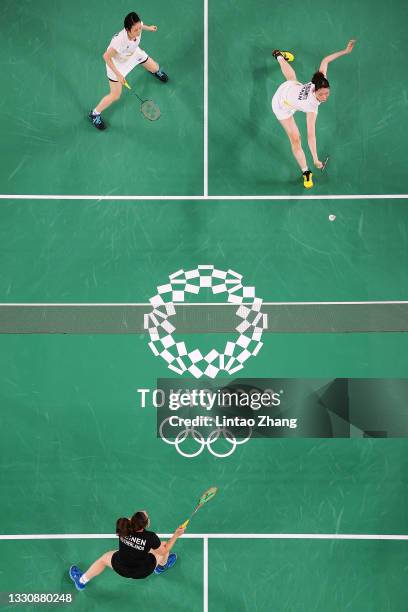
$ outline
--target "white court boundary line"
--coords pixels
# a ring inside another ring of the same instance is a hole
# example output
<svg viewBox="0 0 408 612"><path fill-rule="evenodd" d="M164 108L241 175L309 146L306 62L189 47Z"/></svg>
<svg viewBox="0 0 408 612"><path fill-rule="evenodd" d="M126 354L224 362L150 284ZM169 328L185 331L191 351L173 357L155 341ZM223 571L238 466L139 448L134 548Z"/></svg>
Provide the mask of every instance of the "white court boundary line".
<svg viewBox="0 0 408 612"><path fill-rule="evenodd" d="M222 533L187 533L182 536L183 539L201 539L205 540L214 539L292 539L309 540L309 539L322 540L408 540L408 534L359 534L333 533L329 534L321 533L250 533L246 534ZM114 534L70 534L0 534L0 540L48 540L71 539L117 539L118 536ZM174 534L170 533L162 533L157 535L161 538L169 538Z"/></svg>
<svg viewBox="0 0 408 612"><path fill-rule="evenodd" d="M77 308L86 307L151 307L151 302L120 303L119 302L109 303L99 303L95 302L87 303L45 303L31 302L5 303L0 302L0 308L7 307L73 307ZM271 302L263 301L263 306L303 306L348 305L408 305L408 301L403 300L397 301L385 301L337 301L303 302L298 301L288 302ZM176 301L172 303L175 305L190 307L205 306L211 307L226 306L232 307L238 305L226 302L215 303L209 302L178 302ZM246 302L241 303L244 306Z"/></svg>
<svg viewBox="0 0 408 612"><path fill-rule="evenodd" d="M408 540L408 535L396 534L342 534L338 533L330 534L287 534L283 533L265 534L256 533L254 534L219 534L215 533L211 534L195 534L190 533L182 535L183 538L192 539L203 539L203 612L208 612L208 539L264 539L275 540L280 539L303 540L365 540L386 541ZM35 540L88 539L117 539L117 535L111 534L17 534L13 535L0 535L0 540ZM173 534L158 534L160 538L170 538Z"/></svg>
<svg viewBox="0 0 408 612"><path fill-rule="evenodd" d="M93 201L208 201L246 201L307 200L408 200L408 194L361 194L347 195L343 194L329 195L209 195L204 195L179 196L125 195L81 195L75 194L71 195L51 194L0 194L0 200L53 200L84 201L88 200ZM208 190L208 141L205 144L206 149L205 158L206 167L204 173L206 177L204 191ZM208 118L207 120L207 130L208 128Z"/></svg>

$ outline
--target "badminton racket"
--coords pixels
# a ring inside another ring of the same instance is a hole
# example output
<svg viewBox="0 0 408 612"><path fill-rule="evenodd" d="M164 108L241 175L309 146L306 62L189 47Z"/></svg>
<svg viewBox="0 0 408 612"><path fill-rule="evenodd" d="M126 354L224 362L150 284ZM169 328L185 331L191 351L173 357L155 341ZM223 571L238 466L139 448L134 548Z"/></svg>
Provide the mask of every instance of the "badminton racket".
<svg viewBox="0 0 408 612"><path fill-rule="evenodd" d="M180 527L183 529L185 529L189 523L191 519L202 506L209 501L214 497L218 490L217 487L211 487L203 493L200 498L198 502L198 504L190 516Z"/></svg>
<svg viewBox="0 0 408 612"><path fill-rule="evenodd" d="M145 118L151 121L155 121L160 118L160 114L161 114L159 106L151 100L147 99L143 99L134 91L132 89L128 82L125 79L124 83L125 87L135 95L141 103L140 109Z"/></svg>
<svg viewBox="0 0 408 612"><path fill-rule="evenodd" d="M326 168L330 158L328 155L325 159L325 161L324 161L321 169L322 173Z"/></svg>

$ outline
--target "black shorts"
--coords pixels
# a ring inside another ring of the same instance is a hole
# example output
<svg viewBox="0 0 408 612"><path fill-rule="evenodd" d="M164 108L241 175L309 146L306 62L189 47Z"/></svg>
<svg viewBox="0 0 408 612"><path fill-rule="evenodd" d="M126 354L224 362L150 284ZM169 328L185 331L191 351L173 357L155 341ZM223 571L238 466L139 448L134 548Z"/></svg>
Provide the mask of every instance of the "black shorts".
<svg viewBox="0 0 408 612"><path fill-rule="evenodd" d="M120 563L118 550L112 555L111 562L112 567L116 573L123 577L127 578L138 579L142 579L146 578L151 574L152 574L156 566L156 557L152 553L148 553L147 556L146 562L140 565L132 567L126 566Z"/></svg>

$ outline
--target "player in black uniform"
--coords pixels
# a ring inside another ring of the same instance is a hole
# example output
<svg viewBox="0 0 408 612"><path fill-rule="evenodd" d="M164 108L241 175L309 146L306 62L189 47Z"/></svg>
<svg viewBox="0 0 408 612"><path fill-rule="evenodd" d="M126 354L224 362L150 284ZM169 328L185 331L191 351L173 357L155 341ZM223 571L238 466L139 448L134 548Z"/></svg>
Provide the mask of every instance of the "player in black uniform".
<svg viewBox="0 0 408 612"><path fill-rule="evenodd" d="M183 528L178 528L168 542L162 542L154 532L146 530L150 523L147 511L138 511L130 518L118 518L116 525L116 532L119 537L119 550L107 552L94 562L84 574L77 566L70 566L69 574L78 590L83 590L90 580L104 571L106 567L110 567L121 576L126 578L139 579L147 578L152 573L160 574L173 566L177 559L177 555L170 552L176 541L184 532Z"/></svg>

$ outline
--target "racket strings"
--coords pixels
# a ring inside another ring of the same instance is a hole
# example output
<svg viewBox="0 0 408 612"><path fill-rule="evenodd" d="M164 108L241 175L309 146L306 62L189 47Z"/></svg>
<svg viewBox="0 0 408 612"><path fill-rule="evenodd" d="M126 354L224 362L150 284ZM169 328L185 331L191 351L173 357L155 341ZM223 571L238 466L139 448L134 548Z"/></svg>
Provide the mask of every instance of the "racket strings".
<svg viewBox="0 0 408 612"><path fill-rule="evenodd" d="M215 487L211 487L202 495L199 501L199 506L203 505L204 504L214 497L217 492L217 488Z"/></svg>
<svg viewBox="0 0 408 612"><path fill-rule="evenodd" d="M142 102L141 107L141 111L146 118L151 121L153 121L157 120L160 116L160 109L157 104L156 104L151 100L146 100Z"/></svg>
<svg viewBox="0 0 408 612"><path fill-rule="evenodd" d="M127 89L132 92L132 94L136 96L141 103L141 107L140 108L142 113L148 120L153 121L159 119L161 113L159 108L157 104L156 104L151 100L144 100L136 93L125 79L124 84Z"/></svg>
<svg viewBox="0 0 408 612"><path fill-rule="evenodd" d="M181 526L184 530L186 528L189 523L191 519L200 508L206 503L214 497L218 490L218 488L216 487L211 487L201 495L197 506L193 512L190 516Z"/></svg>

